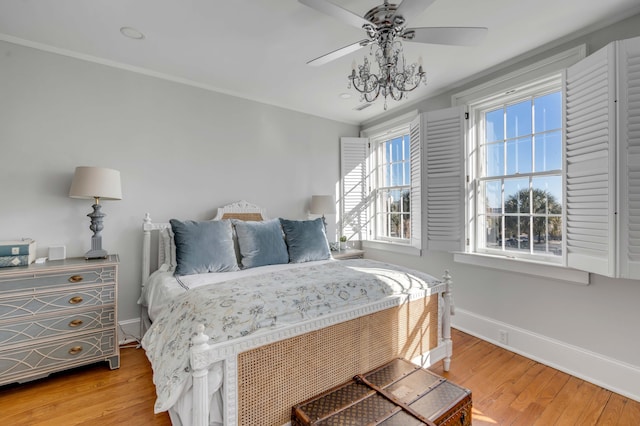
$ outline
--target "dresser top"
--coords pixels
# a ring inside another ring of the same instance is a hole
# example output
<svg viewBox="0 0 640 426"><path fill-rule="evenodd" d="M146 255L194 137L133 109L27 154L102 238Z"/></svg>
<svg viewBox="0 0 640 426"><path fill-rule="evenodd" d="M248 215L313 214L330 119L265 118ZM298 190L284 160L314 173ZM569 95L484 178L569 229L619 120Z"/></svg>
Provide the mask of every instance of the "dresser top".
<svg viewBox="0 0 640 426"><path fill-rule="evenodd" d="M0 275L8 275L28 273L33 273L51 270L63 269L67 270L72 269L77 269L98 266L107 266L119 263L119 258L117 254L112 254L104 259L90 259L88 260L82 257L74 258L70 258L62 260L47 261L41 264L32 263L32 264L25 266L8 267L0 268Z"/></svg>

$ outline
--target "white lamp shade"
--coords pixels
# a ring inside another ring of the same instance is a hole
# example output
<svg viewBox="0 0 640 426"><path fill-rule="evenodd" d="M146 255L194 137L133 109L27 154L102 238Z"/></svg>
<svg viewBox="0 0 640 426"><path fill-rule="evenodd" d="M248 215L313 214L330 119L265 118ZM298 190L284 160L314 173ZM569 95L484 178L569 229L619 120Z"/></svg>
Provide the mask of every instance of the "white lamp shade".
<svg viewBox="0 0 640 426"><path fill-rule="evenodd" d="M108 200L122 200L120 172L112 169L96 167L82 167L76 167L68 197L85 199L98 198Z"/></svg>
<svg viewBox="0 0 640 426"><path fill-rule="evenodd" d="M333 195L314 195L311 200L310 213L315 214L332 214L336 213L335 201Z"/></svg>

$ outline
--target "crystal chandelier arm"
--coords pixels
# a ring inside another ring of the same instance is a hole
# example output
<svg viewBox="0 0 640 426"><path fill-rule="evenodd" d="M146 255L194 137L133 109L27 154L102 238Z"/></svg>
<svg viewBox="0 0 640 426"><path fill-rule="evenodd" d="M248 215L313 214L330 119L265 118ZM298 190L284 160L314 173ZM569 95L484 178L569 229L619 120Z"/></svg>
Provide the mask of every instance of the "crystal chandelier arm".
<svg viewBox="0 0 640 426"><path fill-rule="evenodd" d="M365 39L360 41L341 48L307 62L308 65L314 66L318 66L323 65L329 62L356 51L372 43L372 40Z"/></svg>
<svg viewBox="0 0 640 426"><path fill-rule="evenodd" d="M483 40L489 29L482 27L423 27L421 28L408 28L402 32L401 37L407 41L432 44L452 45L471 46L479 44Z"/></svg>

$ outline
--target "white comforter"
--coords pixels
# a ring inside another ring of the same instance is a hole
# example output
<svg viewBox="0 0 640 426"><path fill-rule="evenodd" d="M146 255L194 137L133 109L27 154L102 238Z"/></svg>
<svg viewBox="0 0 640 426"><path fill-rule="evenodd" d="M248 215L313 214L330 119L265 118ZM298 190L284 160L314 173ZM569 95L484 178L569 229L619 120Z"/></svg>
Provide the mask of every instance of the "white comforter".
<svg viewBox="0 0 640 426"><path fill-rule="evenodd" d="M429 288L441 283L429 275L401 267L368 260L335 261L292 268L193 288L176 295L154 322L142 340L142 344L153 367L157 396L155 412L166 411L174 404L182 393L189 376L188 353L189 342L196 324L203 323L212 344L259 332L264 332L338 311L369 304L394 295L429 294Z"/></svg>

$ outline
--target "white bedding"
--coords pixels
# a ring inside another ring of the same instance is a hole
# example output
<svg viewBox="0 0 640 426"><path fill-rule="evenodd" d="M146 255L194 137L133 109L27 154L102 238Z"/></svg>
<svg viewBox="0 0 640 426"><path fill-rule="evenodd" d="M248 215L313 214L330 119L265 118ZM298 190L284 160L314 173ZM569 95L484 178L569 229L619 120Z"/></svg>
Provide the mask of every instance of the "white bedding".
<svg viewBox="0 0 640 426"><path fill-rule="evenodd" d="M281 264L264 266L257 268L252 268L236 271L189 275L183 276L178 280L170 270L168 264L164 264L157 270L151 274L147 282L143 285L142 292L139 303L146 307L151 321L154 321L167 306L176 297L189 289L194 289L204 285L215 284L231 280L254 276L271 272L275 272L295 268L299 268L302 264ZM312 266L337 261L333 259L316 261L304 263L304 266Z"/></svg>
<svg viewBox="0 0 640 426"><path fill-rule="evenodd" d="M329 260L302 264L275 265L234 272L204 274L181 277L180 282L165 268L155 271L145 285L140 302L148 306L153 323L142 342L153 367L158 398L155 407L156 413L184 404L183 398L190 385L187 349L196 323L204 324L212 345L259 332L264 333L309 319L370 304L387 298L418 294L427 296L441 282L429 275L401 267L363 259L344 261ZM222 369L219 363L213 366L209 376L210 393L217 391L222 383ZM212 418L216 422L222 419Z"/></svg>

